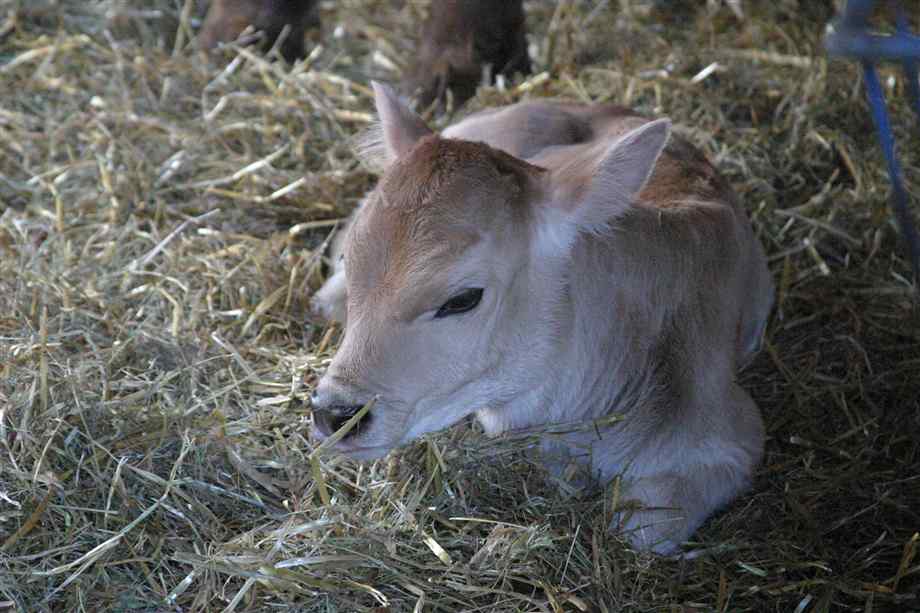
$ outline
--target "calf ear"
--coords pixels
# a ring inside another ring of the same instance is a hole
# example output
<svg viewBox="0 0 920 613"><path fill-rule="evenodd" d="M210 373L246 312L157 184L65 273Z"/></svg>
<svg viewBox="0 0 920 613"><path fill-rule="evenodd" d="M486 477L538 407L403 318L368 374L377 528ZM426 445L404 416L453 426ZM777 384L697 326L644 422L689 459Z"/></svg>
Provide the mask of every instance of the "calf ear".
<svg viewBox="0 0 920 613"><path fill-rule="evenodd" d="M379 144L385 157L386 163L390 163L407 153L418 140L425 136L433 133L423 120L404 103L390 86L377 82L372 82L375 98L376 107L380 122L381 136ZM373 148L373 144L365 149Z"/></svg>
<svg viewBox="0 0 920 613"><path fill-rule="evenodd" d="M625 212L634 202L638 194L645 186L669 137L671 122L667 119L660 119L645 124L625 134L608 148L589 176L585 176L584 160L577 161L553 173L553 198L557 206L567 213L567 217L579 227L590 231L600 229Z"/></svg>

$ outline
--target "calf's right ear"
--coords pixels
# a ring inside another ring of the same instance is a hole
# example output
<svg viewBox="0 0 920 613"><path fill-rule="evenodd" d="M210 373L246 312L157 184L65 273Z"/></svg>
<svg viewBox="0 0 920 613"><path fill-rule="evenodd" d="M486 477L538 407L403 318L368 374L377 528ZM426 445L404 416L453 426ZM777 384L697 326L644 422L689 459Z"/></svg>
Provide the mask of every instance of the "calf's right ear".
<svg viewBox="0 0 920 613"><path fill-rule="evenodd" d="M637 196L645 186L670 135L671 122L667 119L659 119L639 126L618 139L610 146L593 168L585 169L583 160L579 160L554 172L551 180L553 184L553 200L571 222L581 230L596 231L604 227L628 210L634 203Z"/></svg>
<svg viewBox="0 0 920 613"><path fill-rule="evenodd" d="M425 136L433 133L421 118L407 106L390 86L374 81L372 85L375 96L375 103L380 123L380 136L377 143L370 143L365 148L365 155L377 153L382 153L387 165L406 154L418 140Z"/></svg>

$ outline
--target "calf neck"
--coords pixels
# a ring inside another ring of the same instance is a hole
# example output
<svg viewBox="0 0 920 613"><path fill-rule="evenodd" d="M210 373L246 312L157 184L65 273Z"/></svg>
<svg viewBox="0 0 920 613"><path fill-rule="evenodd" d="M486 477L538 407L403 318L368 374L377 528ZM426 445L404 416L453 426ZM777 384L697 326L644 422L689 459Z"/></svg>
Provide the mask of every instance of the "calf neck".
<svg viewBox="0 0 920 613"><path fill-rule="evenodd" d="M569 462L577 462L602 482L621 475L624 496L639 507L618 514L613 523L637 548L671 552L713 512L744 489L761 457L764 432L758 408L735 380L736 370L757 351L772 301L772 286L760 245L730 188L700 152L673 133L668 120L649 120L620 107L533 102L482 112L436 135L385 86L375 85L383 140L368 153L383 159L385 173L346 229L339 268L315 299L317 310L346 319L343 342L312 397L316 435L324 439L373 397L377 401L359 425L335 447L359 460L380 457L396 447L474 413L488 434L558 423L589 422L618 414L622 420L545 439L544 450L549 468L560 473Z"/></svg>

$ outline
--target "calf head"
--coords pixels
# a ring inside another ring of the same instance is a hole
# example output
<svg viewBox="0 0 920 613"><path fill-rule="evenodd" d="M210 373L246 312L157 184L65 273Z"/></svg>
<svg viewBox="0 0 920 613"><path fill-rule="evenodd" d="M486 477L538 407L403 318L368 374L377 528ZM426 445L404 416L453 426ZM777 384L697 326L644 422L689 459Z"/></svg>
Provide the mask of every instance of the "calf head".
<svg viewBox="0 0 920 613"><path fill-rule="evenodd" d="M347 294L347 322L343 341L312 397L316 435L324 439L374 397L377 401L358 426L337 444L337 449L357 458L374 458L425 433L442 429L479 410L505 416L487 429L500 430L541 402L535 393L552 367L560 341L571 331L571 299L566 290L572 251L580 233L600 230L618 215L624 214L647 179L668 136L668 121L647 123L606 148L586 176L583 167L538 168L484 144L439 138L386 87L375 84L376 102L381 122L386 171L349 228L344 247Z"/></svg>

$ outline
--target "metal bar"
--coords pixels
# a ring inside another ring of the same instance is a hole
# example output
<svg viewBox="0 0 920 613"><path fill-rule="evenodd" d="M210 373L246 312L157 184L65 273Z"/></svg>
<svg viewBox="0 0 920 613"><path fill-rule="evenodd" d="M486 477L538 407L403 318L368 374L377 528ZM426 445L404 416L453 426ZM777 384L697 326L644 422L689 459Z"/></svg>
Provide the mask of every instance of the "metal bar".
<svg viewBox="0 0 920 613"><path fill-rule="evenodd" d="M867 96L883 153L885 157L892 184L892 205L902 233L908 245L908 252L914 275L915 283L920 284L920 238L912 221L908 207L908 195L902 184L900 166L895 154L894 141L892 134L883 91L873 64L864 60L863 65Z"/></svg>
<svg viewBox="0 0 920 613"><path fill-rule="evenodd" d="M905 33L899 33L891 35L873 35L860 30L855 30L848 26L834 29L826 38L826 49L833 55L839 55L865 59L902 61L906 59L920 60L920 37Z"/></svg>

